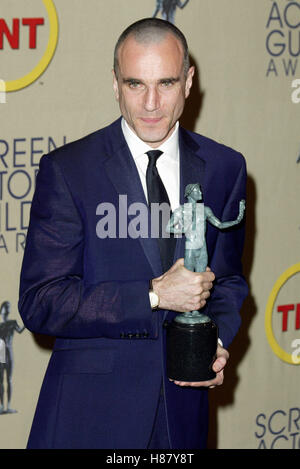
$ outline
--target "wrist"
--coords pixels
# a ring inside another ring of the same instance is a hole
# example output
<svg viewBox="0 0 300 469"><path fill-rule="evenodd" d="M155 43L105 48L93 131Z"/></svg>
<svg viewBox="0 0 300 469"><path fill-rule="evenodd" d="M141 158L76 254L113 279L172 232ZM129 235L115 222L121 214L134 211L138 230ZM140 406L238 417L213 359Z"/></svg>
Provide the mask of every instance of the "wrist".
<svg viewBox="0 0 300 469"><path fill-rule="evenodd" d="M149 283L149 298L151 307L153 310L158 309L160 303L160 299L158 294L154 289L154 287L152 278Z"/></svg>

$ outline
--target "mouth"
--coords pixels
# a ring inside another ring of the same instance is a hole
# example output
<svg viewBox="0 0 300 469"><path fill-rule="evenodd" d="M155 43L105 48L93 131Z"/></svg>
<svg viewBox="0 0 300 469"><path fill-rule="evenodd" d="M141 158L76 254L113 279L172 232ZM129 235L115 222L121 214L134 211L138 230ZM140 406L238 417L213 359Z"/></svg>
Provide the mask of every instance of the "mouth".
<svg viewBox="0 0 300 469"><path fill-rule="evenodd" d="M142 122L143 122L147 124L154 125L158 123L162 120L162 117L158 118L145 118L147 117L143 118L144 117L140 118Z"/></svg>

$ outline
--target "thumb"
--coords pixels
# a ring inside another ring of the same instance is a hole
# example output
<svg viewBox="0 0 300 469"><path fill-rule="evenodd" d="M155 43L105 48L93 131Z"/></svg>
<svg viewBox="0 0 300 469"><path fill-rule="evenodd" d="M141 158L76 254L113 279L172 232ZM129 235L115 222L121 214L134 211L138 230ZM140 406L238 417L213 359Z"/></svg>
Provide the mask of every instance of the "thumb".
<svg viewBox="0 0 300 469"><path fill-rule="evenodd" d="M184 258L179 258L171 267L169 270L171 272L179 268L180 267L184 266Z"/></svg>

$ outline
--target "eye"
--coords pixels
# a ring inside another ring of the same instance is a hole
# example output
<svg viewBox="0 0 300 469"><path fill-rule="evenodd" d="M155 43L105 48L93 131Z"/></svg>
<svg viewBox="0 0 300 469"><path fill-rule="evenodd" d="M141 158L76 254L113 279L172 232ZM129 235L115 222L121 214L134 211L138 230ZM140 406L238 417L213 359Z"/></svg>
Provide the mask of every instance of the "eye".
<svg viewBox="0 0 300 469"><path fill-rule="evenodd" d="M134 80L128 82L128 84L129 88L134 89L136 89L140 87L141 86L141 82L137 81L132 81Z"/></svg>
<svg viewBox="0 0 300 469"><path fill-rule="evenodd" d="M175 80L169 79L168 79L161 81L162 88L163 87L167 88L172 86L173 84L174 86Z"/></svg>

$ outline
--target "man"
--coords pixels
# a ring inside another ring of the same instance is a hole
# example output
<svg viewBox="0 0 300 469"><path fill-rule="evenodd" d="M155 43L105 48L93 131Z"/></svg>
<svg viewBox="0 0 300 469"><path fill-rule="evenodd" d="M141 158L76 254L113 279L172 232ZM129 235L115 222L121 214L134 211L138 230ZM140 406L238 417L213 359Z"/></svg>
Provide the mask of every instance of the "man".
<svg viewBox="0 0 300 469"><path fill-rule="evenodd" d="M204 448L206 443L208 414L207 388L221 384L228 355L226 348L232 340L239 326L239 309L248 290L240 270L244 228L240 226L225 233L208 226L207 241L210 266L204 273L189 272L183 265L184 239L168 239L164 245L160 239L120 235L122 219L120 197L126 195L128 206L135 203L151 204L161 196L168 197L172 210L184 202L184 189L188 183L200 182L204 200L220 219L234 219L238 201L245 197L245 163L243 157L232 150L179 127L178 123L192 84L194 69L189 64L186 40L176 27L162 20L152 18L138 21L121 35L116 46L113 79L114 90L123 117L106 128L41 158L21 276L19 309L25 324L31 331L57 336L41 392L28 444L30 448ZM220 341L214 366L217 376L212 381L189 383L168 380L165 370L165 320L169 321L178 313L201 308L218 324ZM116 237L97 236L95 228L99 219L99 206L103 201L115 207L118 232ZM133 222L130 212L126 224Z"/></svg>

